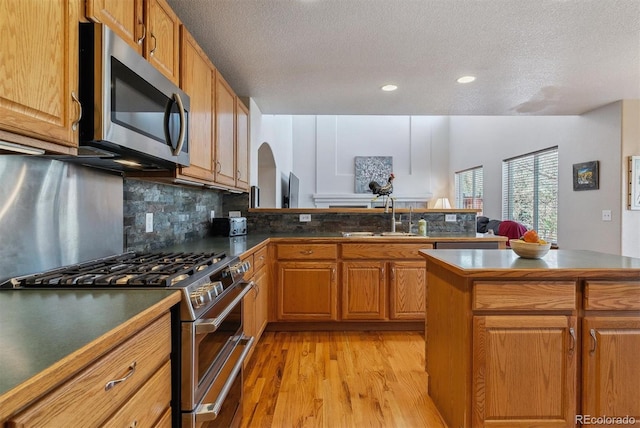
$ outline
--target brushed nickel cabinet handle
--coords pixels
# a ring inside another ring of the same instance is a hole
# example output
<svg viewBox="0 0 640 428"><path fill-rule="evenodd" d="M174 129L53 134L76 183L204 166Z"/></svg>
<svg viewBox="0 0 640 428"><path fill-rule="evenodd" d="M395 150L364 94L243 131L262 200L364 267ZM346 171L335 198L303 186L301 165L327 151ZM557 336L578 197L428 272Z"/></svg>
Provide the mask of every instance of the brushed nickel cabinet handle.
<svg viewBox="0 0 640 428"><path fill-rule="evenodd" d="M153 56L157 48L157 39L152 32L150 36L153 39L154 43L153 49L150 50L150 55Z"/></svg>
<svg viewBox="0 0 640 428"><path fill-rule="evenodd" d="M334 281L336 280L336 270L334 267L332 270L332 276L331 280Z"/></svg>
<svg viewBox="0 0 640 428"><path fill-rule="evenodd" d="M220 162L216 160L216 162L215 162L217 167L216 172L216 173L220 173L221 171L221 164Z"/></svg>
<svg viewBox="0 0 640 428"><path fill-rule="evenodd" d="M299 252L304 255L309 255L313 254L313 250L304 250Z"/></svg>
<svg viewBox="0 0 640 428"><path fill-rule="evenodd" d="M105 391L107 391L111 389L116 386L116 385L125 381L131 377L134 373L136 368L137 363L135 361L129 366L129 370L128 372L124 377L110 381L105 384Z"/></svg>
<svg viewBox="0 0 640 428"><path fill-rule="evenodd" d="M142 35L137 41L138 46L139 45L142 45L142 43L146 37L146 27L140 18L138 21L139 25L141 25L143 30Z"/></svg>
<svg viewBox="0 0 640 428"><path fill-rule="evenodd" d="M595 329L590 329L590 335L592 338L592 347L590 350L590 354L594 354L596 350L597 346L597 340L596 333Z"/></svg>
<svg viewBox="0 0 640 428"><path fill-rule="evenodd" d="M138 426L138 422L139 421L135 420L130 424L129 423L129 428L137 428Z"/></svg>
<svg viewBox="0 0 640 428"><path fill-rule="evenodd" d="M241 171L239 170L237 170L237 178L240 179L241 177Z"/></svg>
<svg viewBox="0 0 640 428"><path fill-rule="evenodd" d="M396 277L396 271L395 267L391 269L391 277L392 281L395 281Z"/></svg>
<svg viewBox="0 0 640 428"><path fill-rule="evenodd" d="M571 337L572 340L571 343L569 350L569 352L573 352L575 349L576 341L576 337L575 330L572 326L570 329L569 327L569 333Z"/></svg>
<svg viewBox="0 0 640 428"><path fill-rule="evenodd" d="M83 112L82 105L78 97L75 92L76 91L72 91L71 94L72 100L76 103L77 103L79 110L77 119L72 123L72 130L75 131L77 130L79 123L82 118Z"/></svg>

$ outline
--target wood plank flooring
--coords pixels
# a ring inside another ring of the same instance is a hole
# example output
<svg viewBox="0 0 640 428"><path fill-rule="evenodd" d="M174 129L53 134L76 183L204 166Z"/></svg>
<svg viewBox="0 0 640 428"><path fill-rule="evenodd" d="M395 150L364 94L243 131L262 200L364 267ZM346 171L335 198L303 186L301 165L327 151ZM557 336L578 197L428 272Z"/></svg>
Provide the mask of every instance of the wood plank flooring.
<svg viewBox="0 0 640 428"><path fill-rule="evenodd" d="M427 394L427 375L424 369L424 336L418 332L264 332L245 373L245 383L242 427L342 427L447 428Z"/></svg>

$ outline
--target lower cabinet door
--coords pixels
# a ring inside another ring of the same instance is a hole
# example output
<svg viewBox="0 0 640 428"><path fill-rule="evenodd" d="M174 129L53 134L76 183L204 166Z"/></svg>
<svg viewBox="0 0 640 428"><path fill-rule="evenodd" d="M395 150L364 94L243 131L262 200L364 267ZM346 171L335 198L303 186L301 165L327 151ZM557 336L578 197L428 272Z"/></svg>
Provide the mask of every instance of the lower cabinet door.
<svg viewBox="0 0 640 428"><path fill-rule="evenodd" d="M347 320L382 320L386 319L387 295L386 291L387 285L385 277L385 262L357 262L343 262L342 287L342 319Z"/></svg>
<svg viewBox="0 0 640 428"><path fill-rule="evenodd" d="M473 316L473 404L472 415L474 427L574 427L576 414L576 389L577 379L576 364L578 351L576 340L576 318L569 316L540 315L536 316L503 315L497 316Z"/></svg>
<svg viewBox="0 0 640 428"><path fill-rule="evenodd" d="M390 285L389 289L390 311L390 319L403 320L425 320L426 292L426 270L424 261L400 261L390 263Z"/></svg>
<svg viewBox="0 0 640 428"><path fill-rule="evenodd" d="M606 416L613 417L632 417L640 424L640 317L592 317L588 316L583 319L582 340L582 394L583 400L581 413L594 418ZM615 421L611 421L607 426L616 426ZM623 421L619 421L622 426Z"/></svg>
<svg viewBox="0 0 640 428"><path fill-rule="evenodd" d="M278 320L297 320L334 321L338 319L337 308L337 263L333 262L278 262L277 311Z"/></svg>

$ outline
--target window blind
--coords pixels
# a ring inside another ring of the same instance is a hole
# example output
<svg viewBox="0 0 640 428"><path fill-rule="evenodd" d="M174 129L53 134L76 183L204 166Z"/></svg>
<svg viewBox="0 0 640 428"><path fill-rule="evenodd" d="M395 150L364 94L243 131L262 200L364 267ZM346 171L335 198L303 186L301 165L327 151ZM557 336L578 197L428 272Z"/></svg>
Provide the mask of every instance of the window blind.
<svg viewBox="0 0 640 428"><path fill-rule="evenodd" d="M558 147L548 149L508 159L503 161L502 194L502 218L521 222L530 229L535 229L541 237L550 242L557 242L558 175Z"/></svg>

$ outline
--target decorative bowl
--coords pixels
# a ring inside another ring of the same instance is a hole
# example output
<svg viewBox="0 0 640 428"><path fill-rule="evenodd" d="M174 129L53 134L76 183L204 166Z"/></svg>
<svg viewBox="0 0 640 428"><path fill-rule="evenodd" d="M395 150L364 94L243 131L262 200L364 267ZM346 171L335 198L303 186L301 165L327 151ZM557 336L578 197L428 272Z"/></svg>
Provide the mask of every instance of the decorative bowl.
<svg viewBox="0 0 640 428"><path fill-rule="evenodd" d="M519 256L523 258L535 259L542 258L550 249L551 243L542 244L538 243L529 243L519 239L510 239L509 242L510 246L515 253Z"/></svg>

